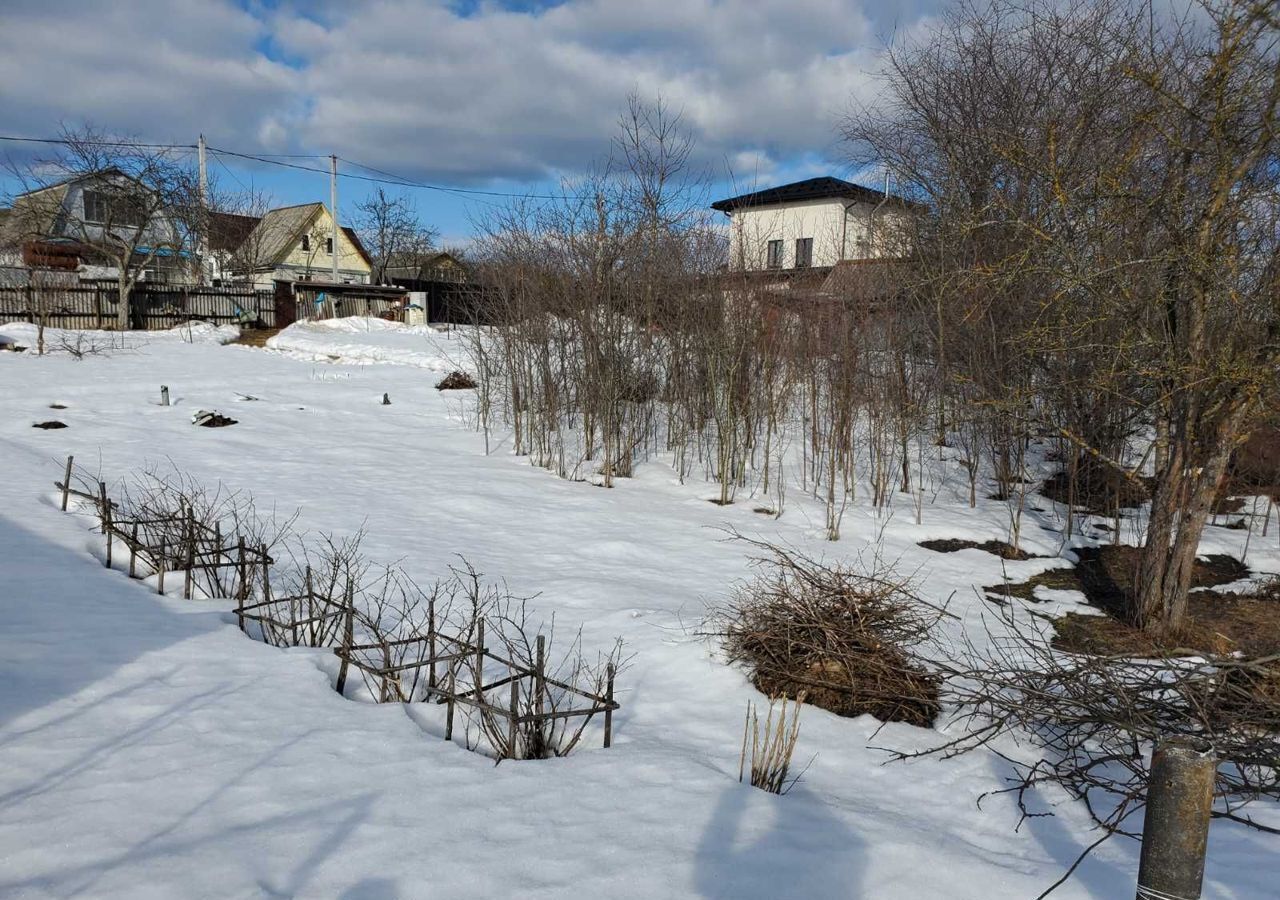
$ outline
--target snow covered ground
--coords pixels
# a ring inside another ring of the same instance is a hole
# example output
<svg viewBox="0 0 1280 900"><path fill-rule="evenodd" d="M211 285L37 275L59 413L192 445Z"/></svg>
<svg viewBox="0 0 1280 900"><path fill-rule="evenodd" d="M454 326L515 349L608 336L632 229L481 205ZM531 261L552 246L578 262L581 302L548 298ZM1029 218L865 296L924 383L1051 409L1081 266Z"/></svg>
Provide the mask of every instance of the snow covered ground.
<svg viewBox="0 0 1280 900"><path fill-rule="evenodd" d="M795 494L779 521L753 513L749 502L721 508L706 501L715 489L687 482L656 461L610 490L561 480L510 454L500 441L487 456L483 438L463 425L465 401L432 386L465 359L462 340L426 329L363 320L295 326L273 339L274 351L219 345L224 336L129 336L129 350L79 359L0 352L0 897L1032 898L1054 881L1095 836L1083 808L1047 793L1039 799L1055 816L1028 820L1020 830L1012 798L981 794L1003 786L1007 765L985 750L954 760L885 764L886 755L866 745L880 723L805 710L797 757L813 761L798 789L782 798L741 785L736 781L743 711L757 694L690 631L748 570L746 547L723 539L726 524L749 534L787 541L815 555L853 556L882 539L882 553L918 574L928 597L946 600L968 628L990 611L973 586L1018 580L1063 561L1005 562L975 549L940 555L916 546L925 537L1006 538L1007 507L990 500L968 509L967 486L958 473L925 502L923 524L914 524L914 510L879 517L856 504L844 518L843 540L826 543L822 507ZM399 561L413 577L429 583L462 556L564 626L582 624L587 648L623 637L635 655L620 681L614 745L558 760L494 763L442 739L399 706L351 703L331 690L324 654L275 649L243 637L225 613L226 603L162 598L100 563L101 541L87 520L58 511L52 484L73 452L79 462L116 479L149 464L170 464L210 484L220 481L288 512L301 509L300 526L348 534L363 527L374 560ZM1211 835L1205 896L1226 898L1274 897L1275 844L1258 833L1216 822ZM1138 858L1133 842L1109 840L1055 896L1131 896ZM938 732L888 725L870 743L903 749L934 745ZM1056 554L1061 537L1033 512L1024 527L1026 550ZM1280 571L1274 531L1267 541L1254 536L1247 562L1257 570ZM1241 553L1245 532L1211 528L1205 551ZM199 408L230 414L239 424L222 430L191 426ZM0 334L26 344L29 326L0 326ZM34 430L32 423L56 418L69 426ZM1056 598L1042 610L1073 606L1074 596ZM160 384L169 386L173 405L159 406Z"/></svg>

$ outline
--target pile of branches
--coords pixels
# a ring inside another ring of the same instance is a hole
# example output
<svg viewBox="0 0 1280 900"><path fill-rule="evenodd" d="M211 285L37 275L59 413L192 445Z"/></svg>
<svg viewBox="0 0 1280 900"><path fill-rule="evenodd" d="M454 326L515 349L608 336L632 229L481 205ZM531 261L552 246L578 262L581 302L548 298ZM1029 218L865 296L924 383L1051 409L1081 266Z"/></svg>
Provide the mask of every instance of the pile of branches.
<svg viewBox="0 0 1280 900"><path fill-rule="evenodd" d="M1277 834L1279 830L1256 821L1244 808L1260 798L1280 799L1280 654L1255 659L1198 657L1174 653L1159 659L1071 654L1052 646L1051 636L1004 613L1004 628L982 650L969 643L959 659L945 665L944 699L958 705L964 734L938 748L899 756L935 754L951 756L984 746L1006 759L1012 766L1011 786L996 793L1015 793L1023 816L1044 815L1028 805L1034 787L1056 783L1082 801L1103 831L1102 840L1114 834L1138 836L1126 823L1145 803L1152 749L1159 740L1180 736L1211 745L1219 760L1213 814ZM1034 762L1013 758L992 741L1005 734L1018 743L1030 738L1037 748Z"/></svg>
<svg viewBox="0 0 1280 900"><path fill-rule="evenodd" d="M754 684L768 696L804 697L806 702L847 717L869 713L878 719L929 727L939 713L938 677L928 670L916 652L946 611L919 598L912 583L878 558L869 564L827 566L792 549L735 536L763 551L753 561L758 573L709 617L706 632L720 640L731 661L743 663L752 671Z"/></svg>

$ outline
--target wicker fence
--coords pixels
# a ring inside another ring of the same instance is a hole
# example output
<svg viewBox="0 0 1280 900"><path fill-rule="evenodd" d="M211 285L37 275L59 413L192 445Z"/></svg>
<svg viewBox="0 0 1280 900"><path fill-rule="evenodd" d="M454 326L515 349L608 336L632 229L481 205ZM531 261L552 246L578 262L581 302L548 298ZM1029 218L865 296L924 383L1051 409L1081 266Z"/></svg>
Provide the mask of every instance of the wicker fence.
<svg viewBox="0 0 1280 900"><path fill-rule="evenodd" d="M275 646L311 646L331 649L340 661L334 690L345 696L349 674L358 671L376 702L425 702L445 706L444 740L453 740L458 707L474 712L498 759L546 756L545 738L566 720L603 716L603 747L611 746L613 713L620 707L614 698L615 665L611 657L597 691L558 679L549 669L545 636L538 634L528 661L515 660L486 645L486 618L479 616L457 631L438 621L434 596L429 603L425 628L407 637L356 640L362 586L349 579L314 579L309 565L300 579L283 577L269 547L248 545L243 537L224 533L220 523L201 521L190 506L141 514L110 498L106 484L77 469L69 455L63 480L56 482L64 512L73 497L90 503L104 537L106 566L113 567L113 556L122 546L130 578L154 577L157 594L181 577L183 597L230 598L240 630ZM581 735L579 728L568 747L555 748L568 753Z"/></svg>

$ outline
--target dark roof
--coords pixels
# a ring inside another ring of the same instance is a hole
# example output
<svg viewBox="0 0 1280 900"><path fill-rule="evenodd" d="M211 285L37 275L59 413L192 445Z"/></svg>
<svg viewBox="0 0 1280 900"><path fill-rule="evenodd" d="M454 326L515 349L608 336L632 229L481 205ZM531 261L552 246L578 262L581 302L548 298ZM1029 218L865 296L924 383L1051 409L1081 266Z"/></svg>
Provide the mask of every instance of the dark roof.
<svg viewBox="0 0 1280 900"><path fill-rule="evenodd" d="M725 212L746 207L759 207L822 199L843 199L877 203L886 199L906 204L905 199L830 176L809 179L755 192L745 194L713 203L711 208Z"/></svg>
<svg viewBox="0 0 1280 900"><path fill-rule="evenodd" d="M368 265L372 268L372 259L353 228L342 226L342 230L354 248L364 261Z"/></svg>
<svg viewBox="0 0 1280 900"><path fill-rule="evenodd" d="M256 226L261 219L256 216L212 211L209 215L209 244L211 250L231 253L237 250Z"/></svg>

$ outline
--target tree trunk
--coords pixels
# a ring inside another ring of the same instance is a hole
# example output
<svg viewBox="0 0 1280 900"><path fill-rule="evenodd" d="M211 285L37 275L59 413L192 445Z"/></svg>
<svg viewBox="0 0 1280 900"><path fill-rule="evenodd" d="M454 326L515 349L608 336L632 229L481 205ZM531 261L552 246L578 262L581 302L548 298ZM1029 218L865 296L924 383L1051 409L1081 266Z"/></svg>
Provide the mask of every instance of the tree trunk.
<svg viewBox="0 0 1280 900"><path fill-rule="evenodd" d="M1220 481L1225 472L1240 429L1251 406L1244 402L1223 416L1216 427L1199 436L1183 422L1176 423L1168 439L1166 467L1158 472L1144 546L1140 556L1130 615L1133 624L1145 630L1173 634L1184 624L1199 542L1210 515Z"/></svg>

